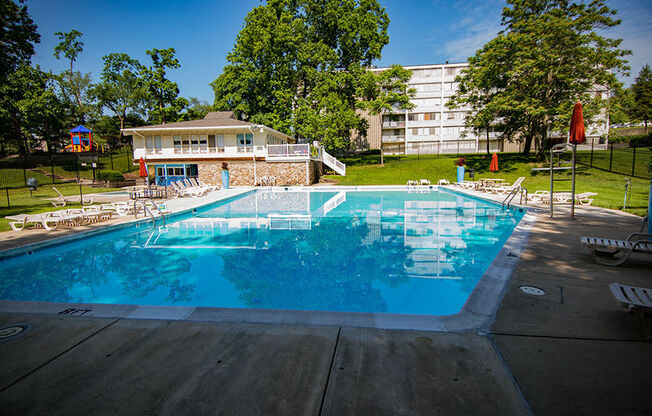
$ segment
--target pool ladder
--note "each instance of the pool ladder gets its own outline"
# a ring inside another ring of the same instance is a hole
[[[510,205],[515,197],[520,194],[520,198],[519,203],[523,203],[523,194],[525,194],[525,202],[527,205],[527,198],[528,192],[526,188],[522,187],[519,186],[511,190],[507,197],[503,200],[502,205],[502,209],[504,210],[505,208],[509,209]]]
[[[144,200],[138,198],[134,200],[134,214],[135,218],[138,218],[138,208],[137,206],[139,202],[142,205],[145,215],[149,215],[152,219],[152,223],[155,229],[156,227],[156,218],[152,212],[147,206]],[[163,221],[162,227],[165,228],[166,226],[166,220],[164,212],[160,210],[158,204],[153,204],[161,217]]]

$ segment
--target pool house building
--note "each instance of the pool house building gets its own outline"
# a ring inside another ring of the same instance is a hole
[[[221,184],[222,163],[227,162],[230,173],[230,184],[238,186],[261,184],[265,178],[265,182],[280,185],[307,185],[317,182],[323,171],[323,162],[340,174],[345,174],[345,166],[325,152],[320,146],[311,144],[296,144],[293,137],[266,126],[249,123],[235,118],[232,111],[209,112],[204,119],[122,129],[124,134],[132,135],[135,164],[142,157],[147,165],[150,176],[155,176],[157,184],[186,177],[196,177],[208,184]]]

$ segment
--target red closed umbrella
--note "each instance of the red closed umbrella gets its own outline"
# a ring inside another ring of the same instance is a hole
[[[146,165],[144,160],[143,157],[140,157],[139,164],[140,164],[139,169],[139,177],[148,177],[148,174]]]
[[[569,143],[577,145],[586,142],[585,127],[583,119],[583,115],[582,104],[579,102],[577,102],[574,107],[571,120],[570,127],[570,136]]]
[[[497,153],[495,153],[492,155],[492,159],[491,161],[489,170],[492,172],[496,172],[498,169],[498,157]]]
[[[586,142],[585,127],[583,119],[582,104],[578,102],[574,105],[570,126],[570,134],[569,143],[572,144],[572,189],[571,193],[572,197],[571,206],[571,219],[574,219],[575,191],[575,183],[576,177],[575,173],[576,159],[576,149],[577,145]]]

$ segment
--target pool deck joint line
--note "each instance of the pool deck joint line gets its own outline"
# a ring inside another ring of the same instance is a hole
[[[174,306],[128,305],[122,304],[70,303],[0,300],[0,312],[51,314],[74,316],[123,319],[157,319],[205,322],[281,324],[290,325],[307,325],[432,331],[437,332],[473,332],[486,333],[493,322],[500,303],[507,289],[511,275],[518,264],[519,258],[527,245],[530,230],[536,220],[536,215],[527,210],[510,236],[478,282],[460,311],[452,315],[424,315],[293,310]],[[0,260],[47,247],[152,220],[148,217],[119,224],[0,252]],[[347,187],[340,186],[312,188],[296,187],[278,187],[282,191],[372,191],[383,190],[410,191],[404,186],[382,186]],[[253,189],[248,187],[241,192],[205,202],[199,205],[184,208],[171,214],[168,219],[185,214],[198,207],[235,198],[249,192]],[[497,201],[461,192],[445,189],[445,192],[455,193],[499,205]],[[423,189],[438,191],[443,188],[434,185]]]

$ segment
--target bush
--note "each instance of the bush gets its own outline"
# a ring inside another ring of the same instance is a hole
[[[101,180],[107,180],[113,182],[124,182],[125,180],[123,174],[117,171],[111,170],[104,170],[106,171],[101,171],[97,173],[97,178]]]

